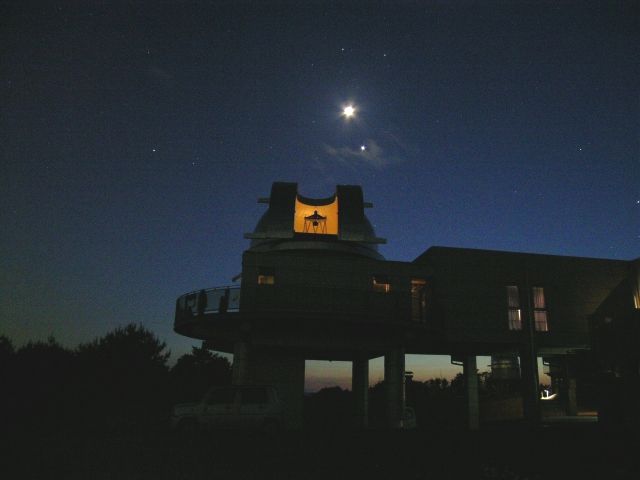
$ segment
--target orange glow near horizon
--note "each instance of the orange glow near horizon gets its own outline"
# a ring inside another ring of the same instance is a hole
[[[317,206],[304,204],[297,197],[295,202],[294,225],[294,232],[298,233],[313,233],[313,231],[309,229],[305,232],[305,217],[313,215],[316,210],[319,215],[327,218],[325,222],[326,230],[321,234],[334,235],[338,235],[338,200],[337,196],[332,203],[327,205],[319,205]]]

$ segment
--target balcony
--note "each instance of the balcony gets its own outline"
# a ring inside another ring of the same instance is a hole
[[[175,326],[194,319],[198,316],[209,314],[235,312],[239,312],[240,296],[240,286],[221,286],[190,292],[179,297],[176,303],[175,322]]]
[[[278,345],[282,347],[309,348],[322,358],[330,350],[334,352],[332,359],[345,352],[346,342],[356,338],[360,346],[370,346],[373,352],[401,330],[410,327],[422,335],[427,327],[426,323],[411,315],[412,297],[409,291],[388,289],[383,292],[375,291],[364,285],[360,288],[339,287],[327,285],[316,285],[269,283],[263,284],[247,282],[242,288],[241,295],[239,286],[210,288],[181,295],[177,300],[174,329],[177,333],[206,341],[210,349],[226,352],[233,352],[234,344],[250,330],[253,341],[266,345]],[[242,295],[242,306],[240,311],[240,299]]]

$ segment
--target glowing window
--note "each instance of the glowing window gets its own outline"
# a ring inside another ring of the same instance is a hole
[[[275,285],[275,272],[273,268],[261,267],[258,272],[257,283],[260,285]]]
[[[544,291],[544,287],[533,287],[532,289],[534,312],[535,331],[547,332],[549,331],[548,318],[548,312],[546,306]]]
[[[389,293],[391,290],[391,286],[387,276],[380,275],[374,275],[372,278],[372,288],[374,292]]]
[[[522,330],[522,319],[521,314],[519,294],[519,290],[517,286],[507,286],[508,316],[508,322],[509,330]]]
[[[296,198],[294,218],[294,232],[298,233],[338,235],[338,200],[336,196],[334,201],[326,205],[308,205]]]

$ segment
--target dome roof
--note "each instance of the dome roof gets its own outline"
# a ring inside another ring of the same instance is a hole
[[[364,203],[361,186],[337,186],[335,195],[327,198],[315,199],[301,196],[297,192],[297,184],[291,183],[275,182],[272,186],[270,198],[259,201],[269,204],[269,208],[261,217],[252,233],[244,236],[252,240],[250,250],[260,251],[279,250],[313,250],[332,251],[366,256],[371,258],[384,259],[378,252],[377,244],[386,243],[384,239],[376,237],[372,225],[364,214],[364,208],[371,205]]]

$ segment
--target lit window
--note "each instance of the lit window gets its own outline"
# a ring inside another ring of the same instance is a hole
[[[275,285],[275,272],[273,268],[265,268],[263,267],[259,269],[257,281],[258,285]]]
[[[522,319],[520,306],[519,291],[517,286],[507,286],[508,314],[508,320],[509,330],[522,330]]]
[[[372,277],[372,287],[374,292],[389,293],[391,290],[391,286],[387,277],[381,275],[377,275]]]
[[[548,320],[548,312],[546,306],[544,291],[544,287],[533,287],[532,290],[533,298],[535,331],[547,332],[549,331]]]
[[[412,321],[423,322],[426,320],[427,296],[427,282],[423,279],[412,279],[411,282]]]

